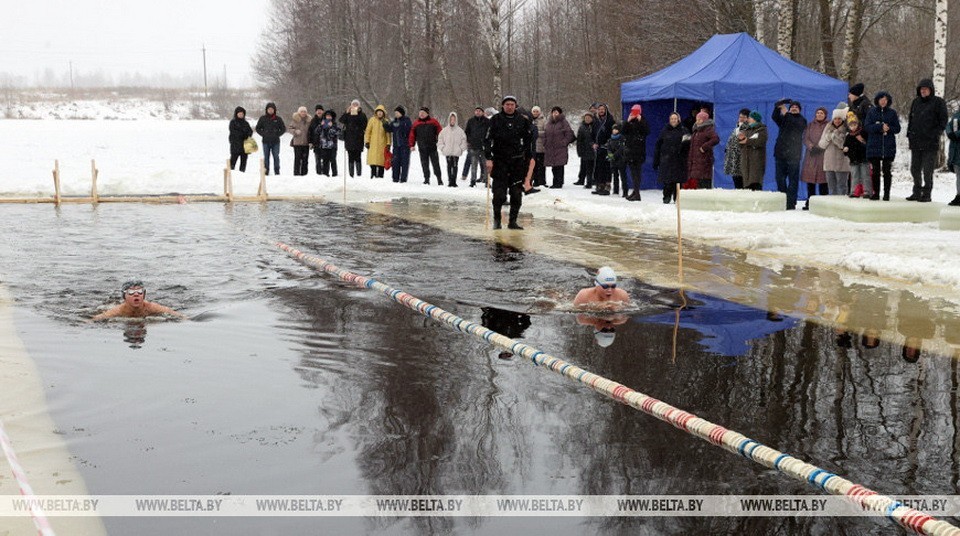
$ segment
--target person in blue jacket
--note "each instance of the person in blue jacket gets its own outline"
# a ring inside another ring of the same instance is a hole
[[[864,128],[867,133],[866,155],[871,167],[871,178],[873,189],[872,201],[879,199],[881,172],[883,177],[883,201],[889,201],[892,178],[891,166],[896,155],[896,136],[901,130],[897,111],[892,108],[893,100],[891,94],[885,91],[879,91],[874,98],[874,106],[867,111]]]
[[[394,113],[394,119],[385,125],[385,129],[392,134],[392,139],[393,153],[391,167],[392,165],[392,180],[396,183],[406,183],[408,177],[410,158],[410,148],[408,141],[412,125],[411,120],[407,117],[405,108],[401,105],[395,108]]]

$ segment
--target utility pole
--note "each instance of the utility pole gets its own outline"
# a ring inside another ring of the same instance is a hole
[[[204,90],[205,98],[209,97],[208,96],[207,77],[206,55],[205,42],[202,47],[203,62],[204,82]]]
[[[74,88],[73,70],[72,67],[72,61],[69,61],[69,66],[70,80],[71,90],[75,89]]]
[[[227,87],[227,67],[225,63],[223,66],[223,87],[225,91]]]

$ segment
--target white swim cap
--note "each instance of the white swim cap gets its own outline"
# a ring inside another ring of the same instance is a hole
[[[617,278],[615,273],[613,269],[607,266],[604,266],[599,269],[594,282],[598,285],[609,285],[617,283]]]
[[[595,340],[598,346],[605,348],[611,346],[615,339],[615,332],[611,330],[609,331],[595,330],[594,333]]]

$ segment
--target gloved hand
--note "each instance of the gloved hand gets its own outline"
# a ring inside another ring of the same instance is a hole
[[[364,146],[367,149],[369,149],[370,145],[369,143],[365,143]]]

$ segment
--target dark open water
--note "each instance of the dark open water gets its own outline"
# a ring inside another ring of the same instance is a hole
[[[480,321],[589,369],[887,494],[956,494],[960,485],[960,373],[955,359],[925,352],[916,363],[902,359],[902,341],[861,341],[862,329],[846,331],[694,294],[674,339],[676,294],[635,281],[623,282],[639,304],[608,347],[598,346],[593,327],[579,324],[576,315],[549,310],[590,282],[583,266],[385,216],[337,206],[272,203],[268,205],[111,206],[1,207],[5,238],[0,245],[0,280],[15,295],[17,329],[42,373],[50,410],[92,494],[811,494],[813,490],[517,359],[500,359],[499,350],[442,327],[377,295],[317,274],[249,235],[277,238],[361,274],[372,276],[469,319]],[[887,521],[868,519],[487,518],[483,519],[105,518],[110,534],[595,534],[732,533],[883,534],[899,530]],[[77,321],[114,300],[121,281],[143,278],[149,298],[199,316],[197,322],[87,325]],[[954,318],[907,293],[899,293],[898,306],[854,307],[850,316],[910,315],[911,335],[948,338]],[[863,304],[882,295],[873,288],[843,288]],[[647,247],[656,248],[659,240],[645,236]]]

